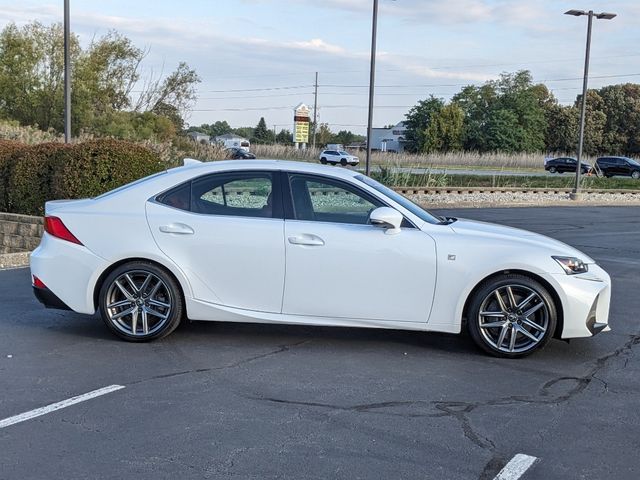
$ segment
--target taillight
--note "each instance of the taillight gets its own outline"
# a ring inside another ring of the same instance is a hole
[[[60,218],[53,216],[47,216],[44,220],[44,228],[46,232],[55,237],[64,240],[80,245],[83,245],[68,229],[64,224]]]

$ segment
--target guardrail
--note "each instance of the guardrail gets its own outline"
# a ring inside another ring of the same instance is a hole
[[[574,190],[570,188],[536,188],[514,187],[393,187],[394,190],[400,193],[409,195],[416,194],[462,194],[485,193],[502,193],[506,192],[523,193],[550,193],[555,194],[570,193]],[[640,195],[640,190],[622,189],[584,189],[580,192],[595,194],[627,194],[631,196]]]

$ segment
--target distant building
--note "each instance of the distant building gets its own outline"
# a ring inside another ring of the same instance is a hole
[[[372,128],[371,145],[372,150],[392,152],[400,153],[405,151],[406,141],[405,137],[407,128],[406,126],[406,122],[402,121],[391,128]]]
[[[210,136],[206,134],[198,132],[192,131],[193,132],[188,132],[187,135],[194,141],[198,143],[210,144]]]
[[[237,135],[233,134],[225,134],[214,137],[212,143],[216,143],[220,144],[226,148],[241,148],[248,152],[250,149],[250,141],[247,139]]]

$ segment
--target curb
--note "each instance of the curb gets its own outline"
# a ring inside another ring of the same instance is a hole
[[[0,270],[17,268],[29,266],[29,256],[31,252],[20,252],[18,253],[0,254]]]

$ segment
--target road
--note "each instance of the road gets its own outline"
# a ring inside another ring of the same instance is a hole
[[[397,173],[423,175],[440,175],[444,174],[451,175],[506,176],[529,177],[539,177],[556,176],[561,175],[568,178],[575,175],[575,173],[556,174],[552,174],[542,169],[532,171],[528,171],[509,169],[486,169],[438,168],[406,167],[392,166],[390,168],[393,173]],[[354,169],[364,172],[365,168],[362,164]],[[381,168],[377,165],[373,165],[371,169],[375,172]]]
[[[186,324],[165,340],[149,344],[128,344],[112,338],[98,318],[44,309],[32,297],[27,269],[0,271],[0,420],[114,384],[125,388],[0,429],[0,478],[4,480],[57,478],[72,479],[174,478],[249,479],[492,479],[508,461],[521,452],[539,459],[524,475],[528,479],[640,479],[640,354],[640,274],[640,207],[576,207],[452,210],[438,212],[525,227],[570,243],[594,257],[613,277],[611,332],[569,343],[552,340],[545,350],[523,360],[502,360],[482,355],[466,336],[374,330],[209,323]]]

